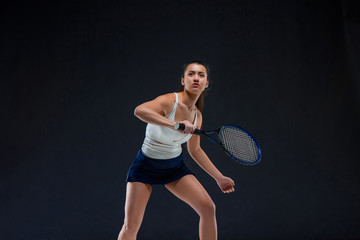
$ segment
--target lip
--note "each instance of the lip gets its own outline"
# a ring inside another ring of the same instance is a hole
[[[193,83],[192,86],[195,87],[199,87],[200,85],[196,83]]]

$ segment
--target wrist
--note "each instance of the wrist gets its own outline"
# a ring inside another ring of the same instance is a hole
[[[169,121],[168,127],[172,129],[175,129],[175,124],[177,123],[173,121]]]
[[[223,178],[225,176],[220,173],[218,174],[213,178],[217,181],[217,182]]]

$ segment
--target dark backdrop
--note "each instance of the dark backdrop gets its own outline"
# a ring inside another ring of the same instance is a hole
[[[210,62],[212,78],[204,112],[204,129],[210,129],[226,123],[238,124],[249,130],[259,141],[263,154],[262,161],[256,166],[246,167],[233,162],[211,143],[203,141],[202,145],[217,167],[236,181],[236,193],[224,195],[212,179],[185,154],[186,165],[196,173],[216,204],[220,239],[360,239],[359,147],[359,114],[360,94],[359,4],[354,1],[79,1],[38,3],[33,1],[2,3],[1,12],[0,64],[1,92],[0,238],[5,240],[16,239],[115,239],[122,225],[127,170],[141,145],[144,137],[145,124],[133,116],[133,109],[139,104],[155,97],[179,89],[182,64],[189,60],[200,59]],[[191,209],[160,186],[155,186],[138,239],[197,239],[198,217]]]

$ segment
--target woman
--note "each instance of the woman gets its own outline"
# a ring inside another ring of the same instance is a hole
[[[152,190],[152,184],[162,184],[177,197],[191,206],[200,215],[199,234],[201,240],[210,240],[217,239],[217,228],[214,203],[206,191],[184,164],[182,159],[181,144],[187,142],[187,149],[192,158],[211,176],[216,180],[221,190],[225,193],[234,192],[234,184],[233,180],[222,175],[220,171],[215,167],[200,146],[200,136],[190,134],[197,128],[200,129],[202,124],[203,92],[208,86],[208,69],[202,61],[192,61],[185,65],[181,82],[184,87],[183,91],[176,93],[171,93],[160,96],[153,100],[142,104],[136,107],[134,114],[140,119],[148,123],[144,143],[128,173],[124,223],[119,235],[118,240],[136,239],[137,233],[141,224],[146,206]],[[174,130],[174,126],[177,121],[185,124],[185,128],[182,132]]]

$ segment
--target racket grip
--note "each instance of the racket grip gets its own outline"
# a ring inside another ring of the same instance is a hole
[[[177,130],[183,131],[185,129],[185,125],[181,123],[175,123],[174,127],[176,131]]]
[[[185,129],[185,125],[181,123],[175,123],[174,128],[176,130],[184,131],[183,130]],[[201,135],[203,134],[201,130],[197,129],[195,129],[193,133],[194,134]]]

